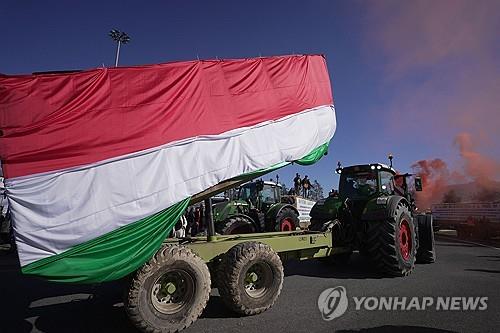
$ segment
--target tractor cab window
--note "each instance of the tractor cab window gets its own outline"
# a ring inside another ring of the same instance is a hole
[[[343,180],[340,185],[340,193],[343,193],[344,196],[352,198],[364,198],[373,194],[377,192],[377,174],[373,172],[363,172],[365,173],[345,174],[342,175]]]
[[[394,190],[393,177],[393,176],[390,172],[382,171],[380,174],[381,193],[382,192],[388,194],[392,194]]]
[[[264,187],[260,194],[261,199],[263,203],[271,203],[271,204],[276,202],[275,193],[275,188],[271,186],[267,185],[264,185]]]
[[[252,184],[243,185],[245,186],[240,187],[239,194],[238,196],[240,200],[249,200],[253,203],[255,204],[256,194],[256,189],[255,184],[251,183]]]
[[[405,177],[402,175],[396,175],[394,178],[394,185],[396,194],[403,196],[405,195],[405,190],[406,184]]]
[[[275,187],[275,200],[276,198],[275,202],[281,202],[281,194],[282,188],[280,187]]]

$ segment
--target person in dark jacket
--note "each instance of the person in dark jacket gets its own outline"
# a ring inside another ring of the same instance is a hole
[[[309,191],[312,186],[309,179],[307,175],[305,175],[303,180],[302,181],[302,195],[304,198],[308,198],[309,194]]]
[[[199,207],[196,207],[194,211],[194,219],[191,230],[191,236],[196,236],[200,229],[201,219],[201,212]]]
[[[300,195],[300,190],[302,182],[301,178],[299,174],[300,173],[296,173],[296,175],[294,179],[293,180],[294,185],[295,195]]]

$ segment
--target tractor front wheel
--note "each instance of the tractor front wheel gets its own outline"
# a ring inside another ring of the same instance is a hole
[[[272,306],[278,298],[282,288],[284,275],[282,263],[276,252],[268,245],[256,242],[246,242],[234,246],[225,254],[219,267],[217,276],[218,280],[217,286],[223,302],[233,311],[244,315],[255,315],[263,312]]]
[[[374,221],[369,223],[366,240],[366,247],[372,260],[382,272],[392,276],[405,276],[411,273],[414,267],[417,246],[416,239],[416,230],[413,219],[407,206],[402,203],[399,203],[393,216],[382,221]]]

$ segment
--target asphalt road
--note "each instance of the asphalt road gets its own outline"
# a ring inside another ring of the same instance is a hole
[[[499,332],[500,322],[500,250],[494,248],[457,242],[453,240],[440,238],[437,242],[438,262],[430,265],[418,265],[410,277],[402,278],[387,278],[379,275],[362,256],[355,255],[347,267],[332,267],[316,261],[290,262],[285,267],[286,277],[281,295],[274,307],[261,315],[250,317],[240,317],[225,309],[215,290],[201,318],[185,331],[186,333],[205,332],[344,332]],[[124,313],[121,298],[124,286],[120,281],[97,286],[56,284],[19,274],[15,256],[2,254],[0,256],[0,332],[135,332]],[[488,297],[486,311],[437,311],[433,306],[425,310],[397,311],[355,309],[353,298],[362,296],[453,297],[463,296]],[[344,315],[331,321],[324,321],[318,309],[317,300],[322,291],[335,286],[342,286],[346,288],[350,305]]]

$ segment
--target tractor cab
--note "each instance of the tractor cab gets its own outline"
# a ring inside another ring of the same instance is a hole
[[[386,195],[399,195],[406,198],[410,197],[410,190],[408,180],[413,175],[408,173],[403,174],[399,174],[390,166],[384,164],[376,163],[374,164],[356,165],[343,168],[339,166],[335,171],[340,174],[339,191],[339,196],[344,200],[348,198],[355,201],[367,201],[375,197]],[[415,177],[414,189],[417,191],[422,191],[422,183],[420,177]]]
[[[375,217],[382,212],[389,197],[397,196],[405,198],[411,208],[414,206],[414,202],[408,180],[413,174],[398,174],[395,169],[390,166],[380,163],[357,165],[342,167],[339,162],[336,172],[340,176],[338,193],[325,199],[318,201],[311,211],[310,214],[312,220],[321,221],[329,220],[333,216],[338,216],[345,213],[348,217],[344,216],[343,220],[360,220]],[[414,189],[417,191],[422,191],[422,183],[420,177],[415,177]]]
[[[340,166],[336,171],[340,175],[339,190],[339,196],[343,199],[348,198],[352,200],[369,200],[371,197],[379,195],[383,193],[391,194],[394,189],[394,184],[393,180],[396,173],[394,169],[382,164],[368,164],[364,165],[358,165],[341,168]]]
[[[237,199],[240,200],[245,201],[250,204],[251,207],[256,209],[261,212],[266,213],[271,206],[281,201],[281,185],[271,182],[267,181],[257,180],[257,181],[248,183],[243,185],[239,188]]]

